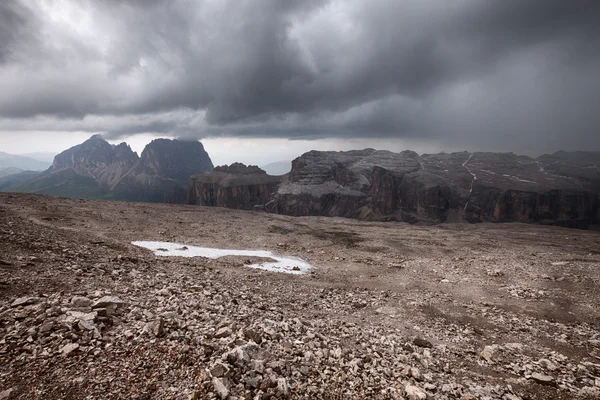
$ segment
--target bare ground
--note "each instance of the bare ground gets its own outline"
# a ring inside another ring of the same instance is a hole
[[[372,398],[509,399],[600,398],[600,233],[522,224],[452,224],[436,226],[362,222],[338,218],[292,217],[206,207],[74,200],[21,194],[0,194],[0,398],[84,399],[91,398],[185,399],[190,398]],[[163,258],[129,244],[136,240],[168,241],[207,247],[271,250],[279,254],[298,256],[315,265],[314,273],[302,277],[243,268],[245,259]],[[71,300],[76,294],[93,302],[106,295],[118,296],[122,304],[76,307]],[[21,306],[13,301],[32,296]]]

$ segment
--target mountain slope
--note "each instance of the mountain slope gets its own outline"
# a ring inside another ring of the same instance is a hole
[[[11,167],[2,167],[4,168],[0,168],[0,178],[16,174],[23,172],[24,170],[19,168]]]
[[[0,191],[5,191],[5,189],[10,187],[16,185],[29,181],[33,179],[40,174],[40,172],[34,171],[23,171],[18,173],[0,177]]]

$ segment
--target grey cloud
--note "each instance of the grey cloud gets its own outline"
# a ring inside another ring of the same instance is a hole
[[[29,9],[21,4],[16,0],[5,0],[0,3],[0,64],[14,60],[14,53],[18,48],[22,40],[33,41],[34,39],[32,32],[34,28],[33,23],[34,15]]]
[[[442,3],[436,0],[407,1],[331,0],[294,1],[266,0],[252,2],[224,1],[214,2],[118,0],[80,2],[93,18],[89,35],[51,23],[34,5],[53,3],[41,0],[20,3],[12,0],[0,6],[0,90],[10,95],[0,98],[0,128],[23,125],[48,130],[63,128],[106,133],[111,138],[145,132],[187,137],[234,136],[307,138],[342,137],[437,138],[482,147],[502,148],[511,137],[516,146],[600,146],[596,131],[599,121],[592,105],[600,103],[600,89],[595,73],[600,67],[600,27],[600,3],[591,1],[521,0],[490,1],[460,0]],[[6,55],[19,48],[18,60]],[[40,32],[48,39],[39,43]],[[30,35],[14,34],[26,30]]]

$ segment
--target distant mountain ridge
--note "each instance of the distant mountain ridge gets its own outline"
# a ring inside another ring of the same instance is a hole
[[[6,191],[16,191],[56,195],[79,198],[184,203],[186,198],[188,180],[191,175],[212,170],[213,164],[201,143],[197,141],[184,142],[177,140],[157,139],[148,144],[140,157],[125,143],[111,145],[99,135],[95,135],[84,142],[58,154],[50,168],[32,179],[3,189]]]
[[[41,161],[27,156],[10,154],[0,151],[0,168],[17,168],[22,170],[37,171],[41,171],[47,169],[51,163],[45,161]]]
[[[279,161],[270,163],[261,167],[267,174],[275,176],[279,176],[284,175],[290,172],[292,167],[292,162],[288,160],[286,161]]]
[[[16,174],[23,172],[24,170],[19,168],[13,167],[5,167],[1,168],[0,166],[0,178]]]

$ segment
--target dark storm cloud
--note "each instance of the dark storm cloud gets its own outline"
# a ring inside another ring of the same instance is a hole
[[[31,34],[34,27],[32,23],[33,13],[27,8],[23,6],[16,0],[5,0],[0,3],[0,64],[13,60],[14,50],[18,50],[21,41],[25,40],[30,41],[33,39]]]
[[[513,140],[516,148],[547,141],[555,147],[581,145],[600,147],[599,121],[600,87],[595,73],[600,67],[599,2],[551,0],[455,1],[296,1],[266,0],[249,2],[229,1],[145,1],[139,0],[73,3],[63,10],[52,1],[9,2],[0,5],[0,90],[9,95],[0,98],[0,127],[28,123],[33,129],[105,131],[112,138],[140,132],[151,132],[190,137],[233,135],[239,136],[316,137],[344,136],[433,138],[496,147]],[[18,48],[18,59],[9,55]]]

